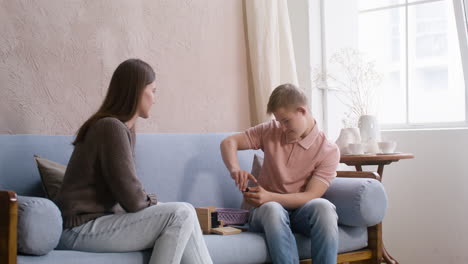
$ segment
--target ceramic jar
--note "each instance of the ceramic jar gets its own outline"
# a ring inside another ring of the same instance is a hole
[[[337,144],[340,150],[341,154],[349,154],[348,145],[352,143],[361,143],[361,141],[360,132],[358,128],[345,128],[341,129],[340,134],[338,138],[335,143]]]
[[[366,152],[373,153],[378,152],[377,142],[379,142],[381,138],[380,133],[380,127],[378,121],[376,117],[372,115],[363,115],[359,118],[358,125],[361,137],[361,142],[366,145]]]

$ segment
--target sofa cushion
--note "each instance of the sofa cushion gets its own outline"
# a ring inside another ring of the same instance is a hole
[[[59,241],[62,231],[62,219],[61,214],[57,206],[50,200],[43,198],[36,197],[18,196],[18,223],[17,230],[18,252],[33,255],[42,255],[46,254],[55,248]]]
[[[264,159],[263,157],[257,154],[254,154],[254,156],[252,166],[251,174],[257,178],[258,178],[261,169],[263,165]]]
[[[62,184],[64,176],[66,170],[66,166],[43,158],[37,155],[34,155],[34,158],[37,164],[42,183],[47,197],[52,200],[54,200]]]
[[[217,264],[258,263],[263,263],[270,260],[266,243],[262,233],[243,232],[239,234],[226,236],[214,235],[204,235],[205,240],[213,262]],[[147,264],[149,260],[151,252],[150,250],[132,252],[116,253],[98,253],[64,250],[55,250],[42,257],[18,255],[18,264],[78,264],[82,263],[117,264],[131,263],[134,264]],[[360,249],[367,246],[367,229],[364,227],[351,227],[339,226],[339,243],[338,252],[341,253]],[[310,258],[310,250],[311,244],[309,239],[303,235],[295,234],[299,255],[301,259]]]
[[[151,254],[150,250],[128,252],[112,253],[102,253],[86,252],[70,250],[52,250],[48,255],[40,256],[18,255],[17,264],[93,264],[148,264]]]
[[[251,232],[243,232],[239,234],[226,236],[214,235],[203,235],[214,264],[221,264],[254,263],[262,263],[269,262],[270,258],[264,234]],[[367,240],[367,227],[355,227],[339,226],[338,231],[339,231],[338,252],[341,253],[352,251],[364,248],[368,245]],[[306,259],[311,257],[311,242],[309,238],[300,234],[294,234],[295,236],[298,252],[301,259]]]

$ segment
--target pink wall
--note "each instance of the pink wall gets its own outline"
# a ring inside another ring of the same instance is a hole
[[[150,120],[139,120],[137,132],[212,132],[239,131],[250,126],[250,116],[247,65],[242,1],[236,0],[213,1],[209,0],[135,1],[67,1],[55,0],[50,1],[2,1],[0,8],[0,113],[0,134],[73,134],[87,117],[97,110],[105,94],[112,72],[121,61],[131,57],[138,57],[150,63],[157,71],[157,83],[160,90]]]

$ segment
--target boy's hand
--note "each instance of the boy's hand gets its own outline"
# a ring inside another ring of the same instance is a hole
[[[263,204],[267,202],[271,201],[271,192],[266,191],[265,189],[260,186],[257,186],[253,187],[249,187],[249,192],[244,192],[243,196],[245,201],[250,204],[256,207],[258,207]]]
[[[244,170],[237,170],[232,172],[231,171],[231,176],[235,181],[236,185],[239,189],[241,191],[245,191],[248,185],[248,181],[251,180],[256,183],[257,183],[257,181],[255,177],[251,174]]]

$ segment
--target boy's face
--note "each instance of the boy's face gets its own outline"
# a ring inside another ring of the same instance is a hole
[[[312,124],[310,115],[308,115],[307,110],[303,107],[298,107],[295,109],[288,109],[283,107],[273,112],[273,113],[277,121],[279,121],[283,130],[286,134],[288,140],[295,140],[304,138],[307,134],[305,133],[310,131],[310,124]]]

